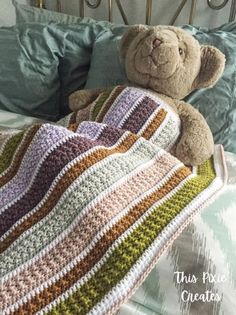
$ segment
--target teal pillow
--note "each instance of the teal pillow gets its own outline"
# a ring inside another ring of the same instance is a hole
[[[185,99],[200,111],[206,119],[213,133],[215,142],[223,144],[226,150],[236,153],[236,61],[236,22],[211,30],[204,28],[199,28],[188,25],[182,27],[192,33],[199,42],[203,44],[213,45],[221,50],[226,55],[226,65],[224,73],[222,77],[214,87],[210,89],[203,89],[195,91]],[[119,47],[121,36],[125,29],[120,33],[114,33],[114,30],[109,30],[98,36],[94,44],[91,63],[85,88],[105,87],[120,84],[124,84],[128,83],[123,64],[119,56]]]
[[[225,70],[222,77],[213,88],[207,89],[196,90],[186,98],[186,101],[194,105],[203,115],[206,119],[213,133],[215,142],[223,144],[226,151],[227,150],[236,153],[236,61],[236,23],[230,23],[219,28],[211,30],[201,29],[203,28],[194,28],[190,26],[185,26],[186,29],[191,31],[195,37],[203,44],[212,45],[220,49],[226,55],[226,63]]]
[[[124,65],[120,57],[119,51],[120,41],[122,36],[118,31],[115,35],[112,30],[107,30],[101,34],[97,37],[93,46],[93,50],[91,63],[85,87],[87,89],[95,88],[100,87],[107,87],[113,85],[117,85],[124,84],[128,82],[125,71]],[[124,29],[120,31],[124,33]]]
[[[50,120],[56,120],[59,116],[59,95],[60,83],[58,73],[59,60],[65,55],[64,40],[58,41],[58,37],[64,37],[60,29],[49,26],[35,24],[31,24],[30,27],[26,25],[11,27],[0,28],[0,109],[10,111],[21,114],[35,116]]]
[[[57,120],[69,111],[68,102],[68,97],[70,93],[78,89],[82,89],[85,85],[89,68],[92,50],[92,46],[95,39],[104,29],[102,26],[95,23],[83,23],[71,25],[50,23],[46,24],[36,23],[22,23],[12,27],[4,28],[0,28],[0,109],[7,110],[17,113],[27,115],[34,116],[49,120]]]

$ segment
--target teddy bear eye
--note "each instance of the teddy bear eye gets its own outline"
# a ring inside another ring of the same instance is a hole
[[[183,49],[179,47],[179,54],[182,55],[183,53]]]

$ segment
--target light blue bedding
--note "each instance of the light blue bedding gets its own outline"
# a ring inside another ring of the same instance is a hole
[[[226,153],[226,162],[229,174],[228,184],[212,203],[206,207],[195,217],[193,221],[175,241],[171,247],[160,258],[155,267],[141,286],[126,304],[122,306],[117,315],[152,315],[156,314],[165,315],[231,315],[235,314],[236,304],[236,155],[231,153]],[[201,299],[205,299],[211,294],[206,291],[213,292],[212,298],[207,301],[198,300],[202,294]],[[177,270],[179,273],[179,279],[177,279]],[[191,302],[191,298],[196,300]]]

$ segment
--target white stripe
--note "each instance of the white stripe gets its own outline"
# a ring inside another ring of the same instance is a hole
[[[35,135],[34,134],[33,142],[32,140],[30,144],[27,148],[27,152],[30,149],[37,140],[38,138],[45,128],[45,125],[42,125],[37,131]],[[26,136],[31,130],[31,128],[32,130],[34,126],[33,126],[25,133],[24,138],[24,140]],[[2,177],[8,170],[5,170],[4,173],[1,174]],[[24,161],[25,159],[25,156],[22,160],[21,165]],[[17,151],[18,152],[20,148],[18,146]],[[15,160],[15,155],[14,157],[14,162]],[[1,187],[0,190],[1,192]]]
[[[216,171],[216,175],[220,177],[215,178],[211,184],[186,207],[164,228],[155,241],[145,252],[131,269],[121,282],[108,293],[101,302],[96,305],[88,314],[91,315],[103,315],[116,311],[119,305],[130,297],[135,289],[142,283],[157,261],[162,252],[167,249],[189,223],[195,214],[201,210],[207,205],[213,201],[212,196],[224,186],[227,176],[227,172],[223,163]],[[214,161],[218,164],[218,156],[222,161],[222,156],[217,147]],[[50,309],[57,304],[56,301],[53,306],[49,306],[43,309]],[[38,314],[43,314],[43,310],[37,313]]]
[[[26,219],[27,220],[39,210],[46,202],[50,196],[53,192],[56,186],[62,177],[72,168],[83,159],[100,150],[106,148],[107,150],[107,147],[103,146],[97,146],[90,149],[74,159],[67,164],[61,171],[54,180],[48,190],[46,194],[43,198],[38,204],[36,204],[38,205],[25,215],[12,226],[5,234],[0,237],[0,242],[4,240],[18,225],[23,223]],[[59,201],[58,202],[58,206],[54,208],[56,209],[63,204],[65,200],[78,183],[79,184],[78,180],[77,180],[71,185],[71,189],[68,188],[61,197]],[[120,145],[127,137],[129,134],[129,132],[125,132],[119,140],[111,147],[108,150],[113,149]],[[22,237],[24,234],[23,232]],[[16,244],[16,240],[15,243],[13,244]]]
[[[48,149],[46,151],[42,157],[39,161],[32,175],[31,179],[28,184],[20,194],[0,209],[0,214],[1,214],[6,210],[12,206],[24,196],[31,188],[34,183],[35,180],[42,165],[49,155],[61,145],[71,139],[78,137],[78,135],[76,134],[72,134],[70,135],[65,137],[60,141],[56,143]],[[20,167],[15,177],[13,177],[11,181],[9,181],[6,185],[2,187],[2,189],[10,189],[7,187],[11,185],[13,180],[16,182],[18,181],[21,174],[20,173],[25,167],[22,162]],[[0,193],[1,193],[1,187],[0,189]]]
[[[183,185],[193,177],[195,176],[191,174],[181,182],[178,186],[169,193],[162,199],[158,201],[141,216],[137,221],[118,238],[107,251],[104,255],[88,273],[78,281],[69,289],[48,305],[43,309],[36,314],[42,314],[48,311],[54,306],[55,306],[62,301],[64,301],[68,296],[72,294],[79,288],[89,280],[102,266],[102,265],[106,263],[107,259],[111,256],[113,251],[132,233],[138,226],[142,224],[145,219],[159,206],[163,204],[164,202],[170,198],[179,190],[180,190]],[[125,211],[129,210],[126,207]]]
[[[35,225],[30,229],[26,231],[5,251],[5,255],[16,245],[24,238],[30,234],[31,234],[39,227],[43,225],[45,226],[44,222],[51,218],[60,207],[65,194],[61,198],[58,202],[56,207],[50,213],[50,214]],[[106,164],[115,157],[124,154],[122,153],[116,153],[97,163],[92,167],[91,167],[79,177],[79,179],[75,182],[67,189],[66,193],[69,194],[74,190],[75,185],[77,186],[80,182],[84,180],[90,173],[94,173],[96,169],[101,166]],[[28,266],[41,257],[45,253],[47,248],[49,248],[47,251],[53,246],[50,245],[54,244],[54,240],[53,243],[49,244],[50,247],[46,247],[42,250],[30,260],[29,260],[18,267],[14,270],[5,275],[1,280],[5,282],[10,275],[15,275],[19,272],[24,269],[24,266],[28,267]],[[152,145],[142,138],[140,138],[126,153],[127,155],[131,155],[140,147],[139,143],[148,143],[150,148]],[[72,229],[76,226],[77,222],[74,219],[73,223],[62,232],[59,237],[60,237],[59,241]],[[166,151],[157,148],[157,147],[153,146],[154,151],[153,156],[161,153]],[[77,216],[80,217],[80,214]]]
[[[214,194],[224,185],[226,174],[223,166],[221,169],[217,170],[217,176],[222,175],[224,177],[214,179],[212,183],[208,187],[189,203],[189,205],[182,210],[163,230],[159,235],[155,241],[145,252],[135,265],[131,269],[124,279],[106,295],[104,299],[89,312],[90,315],[104,314],[104,315],[115,311],[121,302],[121,300],[127,299],[132,293],[135,287],[144,280],[148,273],[154,265],[162,251],[168,247],[172,242],[182,231],[188,223],[192,220],[192,216],[204,206]],[[83,280],[81,279],[80,281],[43,309],[36,314],[43,314],[51,309],[59,303],[64,300],[77,289],[79,288],[79,283]],[[86,281],[92,276],[91,273],[95,273],[99,269],[102,262],[103,257],[100,262],[86,275]],[[111,249],[111,247],[106,254],[106,256]],[[195,175],[191,175],[188,177],[192,177]],[[179,185],[184,185],[184,182]],[[185,183],[188,179],[186,177]],[[115,242],[119,242],[119,238],[118,240]]]
[[[162,180],[156,185],[142,194],[132,202],[124,209],[110,220],[99,232],[93,239],[89,245],[77,256],[66,265],[61,271],[39,286],[25,295],[25,296],[14,304],[10,306],[9,310],[16,310],[20,306],[40,292],[54,283],[64,276],[77,264],[90,253],[90,252],[96,245],[100,240],[112,227],[132,210],[136,205],[166,184],[166,183],[176,172],[179,168],[183,167],[183,163],[179,163],[174,166]],[[87,213],[93,205],[90,204],[84,209]],[[163,203],[168,197],[166,195],[163,199]],[[133,225],[132,231],[134,228],[134,226],[138,226],[138,223]],[[146,215],[142,215],[140,219],[137,222],[143,217],[142,221]],[[161,203],[161,199],[155,204]],[[86,276],[81,279],[82,283]],[[125,231],[124,236],[125,238]]]
[[[48,190],[46,194],[43,198],[37,205],[35,208],[34,208],[14,224],[5,234],[1,236],[0,241],[2,241],[20,224],[36,213],[46,202],[47,200],[53,192],[56,186],[62,177],[72,168],[79,162],[83,159],[92,154],[102,149],[106,148],[108,147],[102,146],[95,146],[97,147],[93,147],[68,163],[61,171],[54,180]],[[64,201],[75,187],[76,186],[81,182],[81,177],[84,178],[84,174],[82,174],[80,178],[72,183],[72,184],[65,192],[61,197],[58,202],[58,205],[53,209],[56,209],[61,206],[64,202]],[[118,141],[118,142],[108,149],[114,149],[115,147],[120,145],[125,139],[128,136],[129,132],[126,132]],[[18,243],[17,239],[12,245],[7,248],[9,249],[14,245]],[[18,239],[19,240],[25,235],[25,231]],[[30,233],[31,229],[30,230],[29,228],[28,233]],[[7,250],[4,252],[6,253],[9,251]],[[86,173],[86,175],[90,175],[88,174]],[[94,164],[97,165],[98,163]]]

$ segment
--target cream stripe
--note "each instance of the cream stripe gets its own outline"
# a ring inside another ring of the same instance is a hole
[[[89,315],[95,315],[99,313],[101,315],[110,314],[117,310],[119,305],[127,300],[131,296],[133,292],[144,280],[156,263],[163,251],[165,251],[192,220],[194,215],[213,202],[216,196],[214,196],[226,183],[228,175],[224,159],[222,145],[221,147],[215,146],[214,162],[219,166],[216,172],[216,177],[206,190],[201,193],[201,198],[196,198],[176,216],[168,226],[163,230],[155,241],[137,262],[131,269],[125,278],[112,290],[106,295],[104,299],[89,312]],[[36,314],[43,314],[42,310]],[[129,291],[127,295],[127,287]],[[55,302],[53,306],[57,306]],[[140,265],[140,271],[138,272],[139,267]]]
[[[77,264],[84,258],[88,255],[90,251],[94,248],[101,238],[119,221],[130,212],[133,207],[143,200],[149,196],[155,191],[159,189],[172,177],[177,170],[183,166],[182,163],[178,163],[177,165],[173,167],[163,179],[156,185],[140,195],[124,209],[112,218],[97,234],[90,243],[85,249],[81,251],[81,253],[74,258],[71,258],[69,263],[65,267],[61,269],[61,271],[52,277],[46,282],[45,282],[30,292],[14,304],[10,305],[16,310],[19,306],[19,305],[23,304],[30,299],[40,292],[44,289],[48,287],[64,276]],[[73,252],[73,248],[69,250]]]
[[[115,241],[96,265],[83,277],[78,281],[68,290],[61,295],[51,303],[39,312],[36,314],[42,314],[50,310],[51,308],[67,298],[90,279],[106,262],[109,257],[111,256],[113,251],[132,233],[137,227],[141,225],[146,218],[159,206],[162,204],[177,192],[185,183],[195,176],[191,174],[184,180],[174,189],[163,198],[155,203],[152,207],[147,210],[142,216]],[[123,210],[123,212],[128,212],[130,206]],[[96,237],[93,245],[91,242],[91,246],[96,246]],[[118,215],[112,222],[114,225],[114,221],[118,219]],[[105,232],[106,227],[104,227],[103,231]],[[169,224],[172,225],[172,222]]]
[[[149,140],[150,140],[158,145],[159,140],[160,141],[159,136],[162,140],[165,139],[165,142],[161,147],[168,151],[170,150],[176,141],[180,134],[181,122],[178,116],[172,111],[168,111],[166,116],[163,122]],[[168,128],[167,131],[167,135],[163,134],[164,129],[165,129]],[[169,132],[168,134],[169,129],[171,129],[171,133]]]
[[[37,212],[46,202],[54,190],[56,186],[62,177],[72,168],[79,162],[83,159],[96,152],[100,150],[100,149],[104,149],[107,147],[103,146],[97,146],[90,149],[82,154],[78,157],[77,157],[66,165],[57,176],[52,183],[48,190],[46,194],[36,207],[34,208],[23,217],[14,224],[0,239],[0,241],[4,240],[18,225],[22,223]],[[65,192],[61,197],[58,202],[58,204],[55,208],[55,209],[61,206],[64,202],[73,189],[75,189],[75,186],[80,183],[83,178],[85,179],[86,178],[83,173],[78,180],[73,182],[72,184]],[[110,149],[114,149],[118,146],[128,137],[129,133],[130,132],[126,132]],[[30,233],[30,229],[22,234],[9,248],[9,249],[17,243],[25,234],[25,233]],[[9,251],[7,250],[3,253],[5,254]],[[90,174],[85,173],[88,175]]]
[[[54,215],[56,210],[60,208],[61,200],[59,200],[58,204],[48,216],[35,225],[29,230],[22,234],[5,252],[5,259],[7,258],[6,254],[8,254],[13,250],[14,252],[14,247],[24,238],[29,240],[29,233],[35,237],[35,230],[39,228],[43,225],[45,229],[51,226],[48,224],[43,224],[47,221]],[[140,145],[147,146],[146,149],[150,150],[152,147],[151,155],[152,157],[159,152],[163,151],[155,146],[151,146],[150,143],[142,138],[140,138],[126,153],[127,156],[134,157],[134,153],[138,148],[140,153]],[[77,184],[83,181],[85,177],[95,172],[96,168],[100,166],[104,166],[107,164],[113,159],[120,156],[125,154],[122,153],[117,153],[95,164],[95,166],[91,167],[79,177]],[[31,259],[29,261],[16,268],[12,273],[17,272],[26,265],[27,267]],[[37,257],[42,255],[42,251],[36,254],[32,260],[33,261]],[[75,188],[71,185],[67,191],[71,192]],[[140,160],[140,156],[137,156],[140,165],[143,162]],[[147,160],[147,153],[146,153],[143,161]],[[4,279],[9,276],[5,274]],[[66,228],[66,232],[69,227]],[[43,253],[45,250],[43,248]],[[59,227],[62,229],[62,226]],[[64,232],[61,233],[64,235]],[[19,251],[19,247],[17,250]],[[43,244],[39,245],[42,246]],[[9,256],[8,259],[9,261]]]
[[[139,264],[136,264],[125,278],[124,282],[129,275],[133,276],[132,271],[136,270],[134,271],[137,276],[137,265],[140,265],[140,261],[143,260],[150,258],[153,253],[150,249],[155,245],[161,241],[161,237],[165,236],[167,229],[171,228],[173,230],[167,233],[172,234],[172,238],[174,238],[178,235],[173,235],[173,231],[175,227],[174,234],[179,234],[191,219],[191,217],[189,218],[189,212],[192,212],[191,216],[196,212],[196,209],[199,210],[198,204],[201,208],[204,203],[217,190],[221,188],[224,184],[220,178],[216,178],[208,188],[204,191],[196,198],[185,208],[183,210],[164,230],[159,236],[157,240],[146,252],[147,253],[146,258],[144,256],[139,259]],[[43,314],[43,312],[51,309],[58,302],[65,299],[68,295],[72,293],[74,289],[78,288],[79,283],[83,282],[82,279],[79,282],[71,288],[52,303],[48,306],[36,314]],[[127,290],[121,290],[121,284],[118,285],[118,292],[114,293],[112,298],[110,292],[105,298],[110,299],[110,304],[116,302],[117,306],[117,299],[118,293],[124,292],[127,293]],[[189,175],[175,190],[179,189],[190,178],[194,177],[194,175]],[[90,314],[97,314],[98,309],[99,305],[95,307],[96,313],[93,309]],[[168,241],[167,244],[174,239],[170,240],[170,234],[169,240],[162,239],[163,243],[162,246]],[[105,312],[107,313],[109,307],[110,310],[111,306],[109,304],[105,306]],[[140,274],[144,273],[145,269],[150,268],[150,262]],[[94,270],[92,270],[83,278],[88,279],[89,275]],[[129,230],[137,225],[141,219],[139,219]],[[126,282],[130,288],[131,278]],[[92,269],[95,269],[100,264],[104,257],[103,257],[99,263]],[[153,255],[156,261],[159,249],[157,250],[157,254]],[[147,212],[150,212],[152,208],[155,208],[159,202],[158,202]],[[176,222],[183,217],[182,223]],[[128,234],[128,229],[121,237],[122,239],[127,232]],[[101,304],[104,310],[104,303]],[[115,242],[119,244],[119,239]],[[221,169],[222,175],[224,171]],[[168,195],[172,195],[173,191]],[[113,291],[117,289],[117,287],[112,290]],[[161,202],[164,202],[165,197]],[[111,248],[108,250],[110,251],[113,249]],[[153,260],[151,266],[151,268],[153,264]],[[147,216],[145,214],[143,217]],[[181,228],[178,230],[179,226]],[[115,244],[112,246],[114,248]],[[144,274],[143,278],[146,276]]]
[[[83,153],[81,155],[70,162],[64,167],[54,180],[48,190],[46,194],[36,207],[34,208],[14,224],[0,239],[0,241],[3,241],[18,225],[22,223],[37,212],[46,202],[52,193],[61,178],[72,168],[80,161],[85,158],[101,149],[107,148],[104,146],[96,146],[98,147],[94,147]],[[130,132],[127,132],[122,135],[122,137],[117,141],[118,142],[111,147],[109,148],[113,149],[118,146],[128,137],[129,133]],[[62,198],[67,198],[67,194],[61,197]],[[62,205],[63,201],[61,201]]]
[[[14,296],[16,292],[14,288],[14,295],[10,295],[10,289],[15,287],[15,283],[19,283],[18,289],[19,295],[18,293],[17,298],[28,291],[25,289],[29,290],[27,283],[25,287],[21,280],[25,278],[32,279],[30,286],[40,285],[34,281],[40,282],[40,278],[39,278],[41,270],[43,270],[43,276],[44,282],[56,272],[59,272],[65,263],[69,264],[86,246],[88,246],[94,233],[95,233],[99,230],[95,228],[92,218],[88,217],[94,214],[95,218],[98,215],[99,205],[101,210],[103,205],[105,207],[106,200],[101,199],[100,203],[94,204],[91,202],[83,211],[83,215],[86,219],[86,221],[90,220],[90,223],[82,222],[82,225],[79,223],[74,231],[73,240],[72,244],[67,244],[71,237],[67,236],[63,241],[63,243],[59,242],[59,248],[55,248],[55,251],[50,253],[51,258],[49,257],[44,258],[41,262],[42,266],[39,263],[36,269],[36,265],[30,274],[27,270],[19,277],[18,276],[11,279],[10,283],[5,283],[4,287],[2,303],[6,303],[6,298],[11,305],[15,300]],[[104,222],[99,220],[99,225],[104,225],[115,215],[128,205],[132,200],[141,196],[143,191],[143,185],[136,188],[139,179],[143,181],[147,177],[153,177],[147,185],[147,189],[155,184],[158,179],[161,179],[165,171],[163,170],[162,174],[157,166],[158,164],[164,165],[162,160],[157,161],[156,158],[141,166],[133,172],[132,176],[128,176],[126,180],[122,178],[110,189],[113,193],[115,197],[118,192],[118,200],[126,188],[124,184],[129,181],[129,188],[133,187],[133,195],[129,197],[129,201],[125,196],[124,201],[119,204],[112,198],[103,193],[104,196],[109,199],[114,208],[107,210]],[[86,240],[81,232],[83,224],[88,230],[85,234],[88,240]],[[54,262],[53,257],[59,257],[59,254],[63,261],[58,260]],[[140,171],[148,170],[148,174],[144,173],[142,179]],[[89,226],[94,226],[93,231],[89,230]],[[174,172],[172,164],[170,172]],[[46,270],[43,265],[49,266]],[[132,181],[135,185],[135,189],[132,183]],[[171,164],[167,167],[170,169]],[[177,165],[174,169],[178,169]],[[158,177],[158,171],[160,174]],[[70,250],[68,253],[68,247]],[[54,264],[51,267],[50,264]]]

